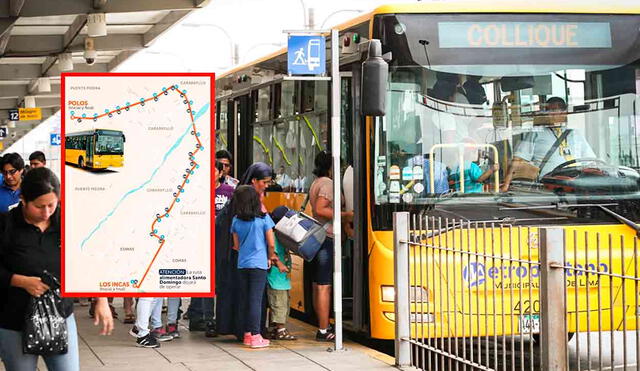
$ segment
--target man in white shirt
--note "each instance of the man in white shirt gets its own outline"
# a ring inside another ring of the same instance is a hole
[[[501,190],[507,191],[514,175],[530,164],[538,168],[539,172],[538,179],[553,170],[558,166],[571,160],[589,158],[596,158],[596,154],[584,137],[578,131],[566,128],[567,118],[567,104],[562,98],[552,97],[547,100],[546,107],[548,116],[545,117],[548,125],[535,127],[533,131],[526,133],[516,149],[512,161]]]

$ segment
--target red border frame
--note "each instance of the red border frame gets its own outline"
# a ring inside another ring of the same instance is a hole
[[[212,173],[210,177],[211,187],[211,201],[209,205],[211,217],[210,221],[211,261],[210,274],[211,280],[210,293],[196,293],[182,292],[178,293],[162,292],[126,293],[93,292],[73,293],[67,292],[65,288],[66,279],[65,266],[66,262],[65,251],[65,168],[66,164],[65,151],[65,123],[67,118],[65,112],[65,83],[66,77],[85,76],[110,77],[170,77],[188,76],[209,77],[211,82],[210,87],[210,98],[211,146],[210,153],[211,173],[215,163],[215,111],[216,107],[215,100],[215,73],[210,73],[61,73],[61,134],[62,142],[60,147],[61,151],[61,234],[61,268],[62,296],[67,297],[211,297],[215,295],[215,211],[212,207],[215,199],[215,180]]]

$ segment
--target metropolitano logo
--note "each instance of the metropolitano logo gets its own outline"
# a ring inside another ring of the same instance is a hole
[[[482,285],[486,282],[486,276],[485,265],[481,263],[477,262],[472,262],[463,268],[463,278],[467,283],[468,287],[470,288]]]

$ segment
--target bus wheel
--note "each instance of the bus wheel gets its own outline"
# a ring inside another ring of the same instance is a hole
[[[81,156],[78,160],[78,164],[80,168],[85,168],[84,164],[84,160]]]

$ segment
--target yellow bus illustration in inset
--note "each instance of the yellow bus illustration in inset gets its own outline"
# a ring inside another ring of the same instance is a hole
[[[65,163],[75,164],[82,168],[91,169],[105,169],[111,167],[124,167],[124,150],[125,136],[123,132],[118,130],[96,129],[73,133],[67,133],[65,136]]]

